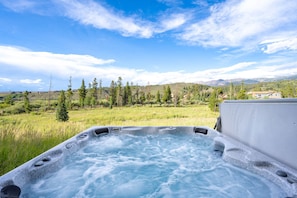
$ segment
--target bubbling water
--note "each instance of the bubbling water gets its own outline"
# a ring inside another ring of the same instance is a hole
[[[241,169],[235,167],[227,163],[222,160],[220,154],[213,151],[213,140],[205,136],[193,134],[155,134],[143,135],[121,134],[110,134],[99,139],[93,140],[86,146],[79,151],[70,156],[65,159],[65,166],[58,171],[46,177],[26,186],[22,194],[23,197],[119,197],[217,197],[285,197],[284,192],[280,188],[268,181],[258,176]]]

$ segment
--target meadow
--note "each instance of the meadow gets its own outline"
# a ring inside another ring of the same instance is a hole
[[[0,116],[0,175],[4,174],[52,147],[82,131],[92,126],[205,126],[214,127],[219,112],[211,112],[207,105],[193,105],[189,106],[177,107],[139,106],[127,107],[103,108],[85,109],[73,111],[69,111],[69,121],[65,122],[60,122],[56,121],[55,112],[42,112],[38,114],[20,114],[16,115]]]

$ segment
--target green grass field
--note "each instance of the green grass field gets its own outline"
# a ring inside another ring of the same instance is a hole
[[[213,127],[218,116],[218,112],[211,112],[207,105],[196,105],[198,106],[176,107],[151,107],[147,106],[139,107],[105,108],[87,109],[69,112],[70,121],[66,122],[57,122],[55,118],[55,112],[52,113],[46,112],[39,115],[29,114],[25,114],[6,116],[0,117],[0,175],[4,174],[41,153],[84,130],[92,126],[179,126],[206,126]]]

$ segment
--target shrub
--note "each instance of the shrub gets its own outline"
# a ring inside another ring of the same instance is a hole
[[[19,103],[16,104],[3,109],[3,114],[6,115],[16,114],[20,114],[25,112],[25,108],[24,108],[23,104]]]

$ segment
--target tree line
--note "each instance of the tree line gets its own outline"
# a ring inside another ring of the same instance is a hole
[[[162,95],[158,89],[156,95],[152,94],[149,87],[144,87],[136,85],[135,86],[131,83],[127,82],[123,86],[123,81],[120,76],[117,81],[112,80],[110,86],[108,90],[104,90],[102,87],[102,82],[100,79],[99,87],[96,78],[90,83],[88,89],[83,78],[80,88],[78,90],[79,101],[79,105],[81,108],[88,107],[93,107],[99,105],[108,106],[111,108],[114,106],[120,107],[123,106],[129,106],[137,104],[141,105],[150,104],[170,104],[173,100],[170,86],[168,85],[163,87],[163,91]],[[70,85],[67,91],[67,99],[68,108],[71,108],[73,92]]]
[[[281,92],[283,98],[292,97],[297,97],[297,80],[286,80],[274,82],[251,84],[246,85],[242,82],[241,84],[233,84],[232,82],[226,86],[219,86],[213,87],[199,84],[179,83],[167,85],[153,86],[154,85],[141,86],[135,85],[131,82],[127,82],[123,83],[123,79],[119,76],[117,80],[112,80],[109,87],[102,87],[102,81],[95,78],[87,86],[83,78],[79,88],[75,90],[72,87],[72,79],[70,76],[67,91],[57,91],[53,94],[47,93],[47,104],[39,102],[41,100],[33,99],[36,93],[27,91],[20,93],[12,93],[0,98],[0,115],[23,113],[28,113],[32,112],[37,113],[41,111],[55,110],[57,115],[57,120],[65,121],[69,119],[68,114],[68,110],[72,110],[84,108],[107,107],[111,108],[116,107],[140,105],[174,106],[196,104],[207,104],[212,111],[218,111],[219,103],[225,100],[232,100],[251,99],[251,95],[246,94],[250,91],[264,91],[271,90]]]

